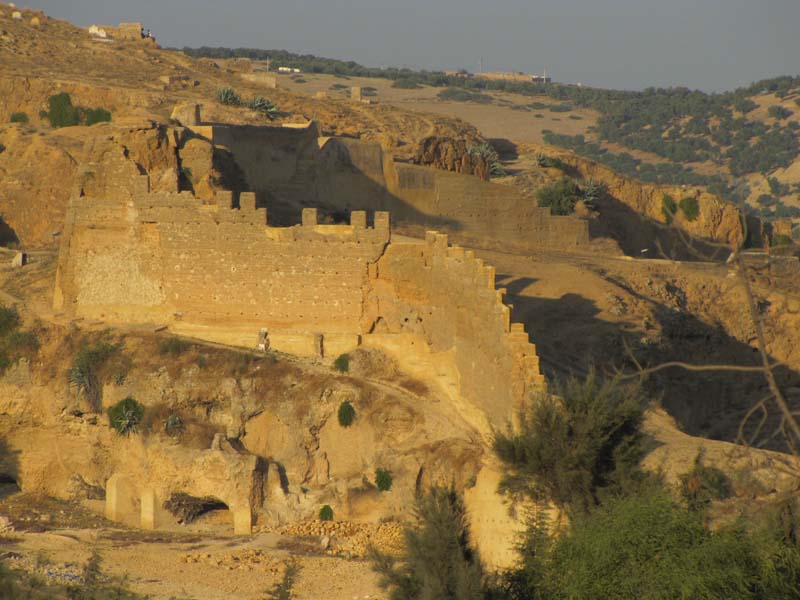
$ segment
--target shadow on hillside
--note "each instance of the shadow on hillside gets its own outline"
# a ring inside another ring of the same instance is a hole
[[[566,294],[556,300],[525,295],[524,290],[533,280],[525,278],[507,280],[509,275],[498,275],[499,286],[508,289],[507,302],[513,304],[512,321],[524,323],[540,357],[542,371],[551,379],[572,375],[583,376],[591,364],[609,377],[619,370],[634,372],[634,365],[624,348],[623,339],[644,368],[671,361],[681,361],[692,364],[725,364],[741,366],[759,366],[760,357],[752,347],[733,338],[720,327],[711,326],[691,315],[637,295],[653,307],[657,323],[652,323],[646,335],[637,324],[614,322],[599,318],[600,310],[593,301],[577,294]],[[691,372],[678,368],[670,368],[650,376],[644,386],[648,397],[661,403],[687,433],[731,442],[736,441],[740,423],[749,409],[770,391],[761,373],[725,372]],[[778,450],[787,451],[785,439],[779,435],[771,439],[781,420],[775,408],[771,408],[762,432],[753,444]],[[783,390],[800,386],[800,372],[781,366],[775,373]],[[752,435],[761,417],[760,412],[744,430],[746,436]],[[800,409],[800,399],[794,397],[792,409]]]
[[[19,452],[11,449],[5,440],[0,439],[0,499],[17,492],[21,489],[20,488],[17,481],[18,477],[18,458]]]
[[[19,239],[14,229],[3,219],[2,215],[0,215],[0,246],[6,247],[12,244],[19,244]]]
[[[274,183],[265,188],[255,190],[257,208],[267,208],[269,225],[290,226],[301,223],[302,207],[318,208],[319,223],[348,223],[350,212],[360,210],[367,211],[368,225],[373,225],[374,211],[390,211],[393,223],[418,225],[424,228],[458,232],[463,226],[457,219],[423,212],[389,191],[383,184],[355,166],[347,146],[341,145],[335,149],[336,156],[323,160],[308,156],[309,151],[305,150],[298,155],[298,163],[315,161],[312,172],[296,172],[289,180]],[[239,181],[232,180],[230,188],[236,193],[249,189],[243,176]]]
[[[589,231],[591,239],[607,237],[614,239],[626,255],[647,258],[664,258],[687,261],[704,261],[725,259],[729,253],[725,248],[719,248],[685,234],[681,235],[673,229],[642,215],[606,192],[595,203],[600,217],[589,220]],[[687,240],[691,240],[692,248],[687,247]]]

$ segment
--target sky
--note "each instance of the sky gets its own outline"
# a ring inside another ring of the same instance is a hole
[[[162,46],[218,46],[278,49],[348,60],[375,67],[392,66],[442,70],[463,68],[476,72],[482,58],[484,71],[521,71],[541,74],[545,68],[555,81],[621,89],[676,86],[720,92],[778,75],[796,75],[800,70],[800,0],[312,0],[26,0],[25,5],[82,26],[140,20],[155,35]]]

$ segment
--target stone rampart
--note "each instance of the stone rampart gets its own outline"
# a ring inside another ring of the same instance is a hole
[[[521,407],[532,391],[544,388],[545,382],[540,370],[535,347],[530,342],[522,324],[510,323],[510,308],[503,303],[504,289],[495,289],[495,269],[474,256],[473,252],[458,246],[448,246],[448,236],[428,231],[424,244],[391,244],[378,264],[374,286],[379,317],[374,329],[391,333],[414,333],[423,335],[434,352],[453,352],[460,379],[459,386],[461,395],[486,412],[491,421],[500,424]]]

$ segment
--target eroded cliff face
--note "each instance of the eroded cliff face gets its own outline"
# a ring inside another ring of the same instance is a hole
[[[558,157],[580,177],[587,180],[591,179],[606,185],[610,195],[638,215],[666,225],[666,219],[663,209],[663,198],[665,194],[669,195],[677,202],[686,197],[697,199],[700,212],[696,219],[690,221],[679,209],[674,215],[673,224],[692,236],[734,246],[742,241],[744,232],[737,207],[700,188],[689,186],[666,186],[643,183],[621,175],[605,166],[556,147],[543,145],[523,145],[520,150],[533,155],[540,152],[552,157]],[[756,242],[761,231],[753,231]]]

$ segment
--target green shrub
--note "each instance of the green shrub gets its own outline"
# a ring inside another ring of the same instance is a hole
[[[159,342],[158,350],[160,354],[164,355],[168,354],[174,356],[180,355],[190,348],[190,344],[187,342],[176,337],[170,337]]]
[[[80,121],[80,111],[72,105],[71,97],[68,93],[64,92],[48,97],[48,111],[43,114],[54,128],[73,126],[79,125]]]
[[[356,412],[350,401],[343,401],[340,405],[338,411],[338,421],[341,427],[347,428],[351,426],[356,416]]]
[[[15,331],[6,337],[6,346],[11,350],[17,353],[30,353],[35,352],[39,349],[40,345],[39,339],[35,332],[31,331]]]
[[[664,194],[662,197],[662,206],[661,208],[662,214],[668,224],[672,223],[673,218],[676,213],[678,208],[674,198],[668,194]]]
[[[568,116],[569,119],[574,120],[580,120],[584,119],[579,115],[576,115],[572,114]]]
[[[506,175],[506,173],[499,158],[497,151],[488,143],[486,142],[467,148],[468,155],[469,154],[481,156],[489,164],[490,172],[490,176],[501,177]]]
[[[333,510],[330,505],[326,504],[320,508],[319,515],[319,520],[324,521],[332,521],[334,518],[334,514]]]
[[[537,153],[536,157],[537,165],[543,168],[556,168],[561,170],[565,170],[566,166],[564,162],[560,158],[556,157],[552,157],[543,153]]]
[[[438,92],[437,96],[440,100],[462,102],[472,102],[482,104],[490,104],[492,101],[492,97],[486,94],[475,92],[461,88],[447,88]]]
[[[348,89],[348,85],[337,83],[335,83],[331,85],[329,89],[337,91],[342,90]]]
[[[271,120],[272,120],[281,114],[276,106],[270,101],[260,96],[256,96],[251,102],[247,103],[247,106],[252,109],[261,112]]]
[[[643,437],[640,428],[643,417],[643,402],[638,388],[614,380],[602,381],[591,371],[584,381],[573,378],[557,383],[554,390],[557,397],[542,394],[521,415],[518,433],[496,434],[493,445],[496,454],[504,464],[506,473],[501,482],[501,489],[531,497],[534,501],[550,500],[572,512],[585,512],[597,505],[603,492],[627,489],[645,479],[638,466],[643,452]]]
[[[125,435],[136,433],[136,430],[144,415],[144,407],[131,396],[129,396],[117,403],[108,410],[109,422],[111,426],[120,434]]]
[[[778,120],[783,120],[793,115],[792,111],[780,105],[776,105],[768,107],[768,114],[769,116]]]
[[[412,78],[399,78],[394,80],[391,87],[399,89],[419,89],[422,87]]]
[[[109,122],[112,120],[110,111],[102,108],[86,109],[84,115],[85,125],[90,126],[102,122]]]
[[[732,493],[732,485],[726,474],[716,467],[703,465],[704,451],[701,449],[696,456],[692,470],[680,476],[680,487],[681,495],[690,510],[696,512],[707,509],[713,500],[721,500],[729,498]]]
[[[333,366],[336,370],[340,372],[345,373],[349,371],[349,354],[342,354],[334,360]]]
[[[562,113],[569,112],[574,108],[571,104],[567,103],[563,103],[561,104],[549,105],[548,108],[551,112]]]
[[[690,222],[696,220],[700,213],[699,204],[696,197],[683,197],[679,203],[679,207],[685,218]]]
[[[790,236],[783,234],[774,234],[771,239],[773,247],[790,246],[794,243]]]
[[[7,307],[0,304],[0,337],[4,337],[6,336],[18,328],[20,324],[20,320],[19,315],[16,309],[12,307]]]
[[[235,106],[240,106],[242,102],[241,98],[233,88],[229,87],[218,88],[216,92],[217,99],[221,104]]]
[[[375,480],[376,486],[380,492],[390,491],[393,483],[393,478],[391,472],[387,470],[382,468],[377,468],[375,475]]]
[[[433,488],[427,494],[418,496],[414,510],[414,520],[404,531],[405,545],[403,554],[399,557],[384,554],[374,548],[370,548],[370,557],[373,568],[379,575],[379,585],[390,592],[389,599],[394,600],[425,600],[429,599],[484,600],[485,596],[483,570],[477,554],[471,549],[464,505],[453,489]]]
[[[19,123],[24,124],[29,122],[29,116],[24,112],[16,112],[10,115],[10,123]]]
[[[573,214],[577,201],[582,199],[583,193],[580,187],[574,179],[567,177],[563,177],[551,185],[538,189],[535,194],[540,207],[550,207],[552,215],[568,215]]]
[[[648,493],[613,499],[590,515],[577,516],[566,533],[548,544],[540,534],[534,543],[527,545],[521,573],[515,578],[521,594],[526,593],[524,583],[532,580],[539,585],[534,596],[517,596],[551,600],[584,599],[647,600],[665,600],[674,598],[720,600],[788,597],[755,594],[761,569],[757,547],[740,528],[729,528],[712,535],[696,516],[675,503],[666,491],[655,490]],[[530,573],[531,567],[538,568],[538,573]]]

